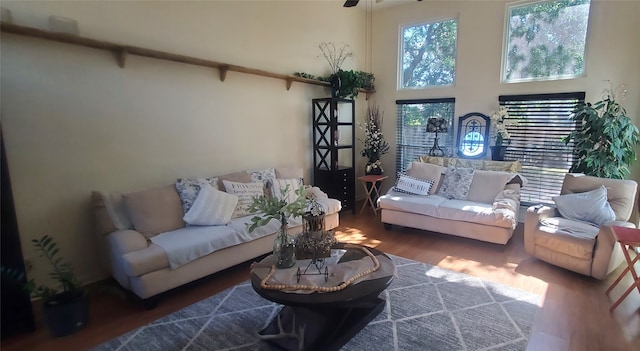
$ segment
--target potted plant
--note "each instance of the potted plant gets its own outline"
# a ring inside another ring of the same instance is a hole
[[[359,88],[373,90],[374,74],[362,71],[342,70],[341,67],[345,60],[353,56],[350,46],[344,43],[338,44],[323,42],[319,46],[323,56],[329,64],[332,74],[324,80],[329,81],[332,92],[332,97],[343,98],[353,98],[357,97]]]
[[[578,128],[562,139],[565,144],[573,142],[578,157],[571,167],[569,171],[604,178],[625,179],[630,173],[629,167],[636,158],[635,148],[639,142],[638,128],[632,124],[631,119],[626,115],[626,111],[615,99],[613,88],[606,90],[606,98],[593,104],[589,103],[581,103],[573,112],[571,119],[577,122]]]
[[[64,262],[58,255],[60,249],[49,235],[45,235],[41,238],[32,240],[33,245],[41,255],[52,267],[50,277],[59,283],[59,287],[53,288],[43,285],[37,285],[33,279],[28,280],[23,288],[34,297],[42,299],[43,307],[43,318],[52,335],[58,337],[75,333],[86,325],[88,321],[88,300],[86,292],[72,270],[71,266]],[[21,281],[25,273],[10,268],[2,267],[2,273],[14,281]]]
[[[495,144],[491,147],[490,145],[492,160],[501,161],[505,159],[504,158],[507,146],[511,144],[511,137],[507,128],[508,126],[513,125],[515,121],[509,118],[508,109],[502,105],[497,112],[492,112],[490,117],[491,123],[491,134],[495,139]]]
[[[250,213],[261,212],[261,216],[255,216],[251,218],[251,223],[248,228],[250,233],[258,227],[265,225],[274,218],[280,222],[280,228],[274,240],[274,245],[273,254],[277,268],[288,268],[294,265],[296,261],[295,252],[295,238],[288,234],[288,219],[292,217],[298,217],[303,215],[306,211],[307,203],[304,186],[295,190],[295,199],[290,202],[287,201],[289,189],[289,184],[281,192],[281,197],[272,196],[270,197],[265,196],[255,197],[249,209]]]
[[[366,121],[364,125],[360,124],[359,127],[364,131],[364,139],[359,139],[363,144],[363,148],[361,152],[362,156],[367,158],[367,164],[365,170],[365,174],[382,174],[384,171],[381,166],[380,157],[389,151],[389,145],[382,133],[383,114],[377,106],[368,106],[366,114]]]

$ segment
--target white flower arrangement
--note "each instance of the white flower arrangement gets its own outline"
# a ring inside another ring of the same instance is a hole
[[[372,107],[367,109],[367,120],[364,125],[359,123],[359,127],[364,131],[365,135],[364,139],[359,139],[363,144],[363,150],[361,151],[361,155],[368,158],[369,163],[373,163],[379,160],[381,156],[389,151],[389,145],[386,140],[385,140],[381,130],[382,119],[382,115],[377,107]]]
[[[497,112],[495,111],[492,112],[490,117],[491,121],[491,135],[495,140],[495,146],[502,146],[505,141],[509,145],[511,142],[511,136],[507,128],[509,126],[517,124],[515,120],[510,118],[510,116],[506,107],[502,106]]]

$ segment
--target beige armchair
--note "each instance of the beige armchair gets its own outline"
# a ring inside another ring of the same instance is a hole
[[[610,225],[630,227],[636,226],[628,221],[632,212],[638,184],[632,180],[607,179],[577,174],[567,174],[564,179],[561,194],[567,194],[582,193],[596,189],[603,185],[607,191],[607,200],[616,216],[615,221],[604,223],[598,228],[562,217],[556,208],[541,205],[529,207],[526,214],[524,229],[525,251],[535,257],[547,262],[566,269],[599,279],[603,279],[612,271],[619,266],[623,258],[619,245],[615,245],[616,242],[611,231]],[[578,228],[575,232],[570,228],[574,225]]]

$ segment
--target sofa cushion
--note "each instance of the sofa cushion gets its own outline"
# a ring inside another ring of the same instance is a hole
[[[495,209],[493,205],[484,203],[465,200],[449,199],[438,206],[437,217],[445,219],[483,224],[492,226],[508,228],[515,228],[518,222],[516,213],[512,210],[504,208],[499,210]]]
[[[210,184],[213,188],[218,189],[218,177],[211,177],[209,178],[180,178],[176,180],[175,186],[182,203],[184,213],[187,213],[192,205],[198,194],[200,190],[200,184],[205,183]]]
[[[472,201],[476,201],[486,203],[492,203],[500,191],[504,190],[507,183],[514,177],[513,173],[493,171],[476,170],[473,175],[472,181],[469,188],[467,199]]]
[[[238,198],[238,202],[234,211],[232,218],[244,217],[250,214],[249,208],[253,202],[253,198],[256,197],[264,196],[264,183],[242,183],[223,180],[225,188],[229,194],[236,195]]]
[[[558,210],[563,217],[570,219],[589,222],[594,224],[599,225],[615,220],[616,217],[614,212],[607,200],[607,190],[603,185],[598,188],[588,192],[560,195],[553,198]]]
[[[538,228],[539,230],[534,237],[535,244],[557,252],[581,259],[588,260],[592,260],[595,241],[595,237],[598,233],[598,228],[593,227],[591,235],[586,235],[583,237],[572,234],[560,229],[556,226],[541,222]],[[587,229],[588,224],[585,224],[587,227],[582,227],[581,230]]]
[[[437,191],[446,170],[446,168],[438,165],[428,163],[420,162],[412,162],[410,166],[405,173],[410,176],[416,178],[420,179],[429,180],[433,182],[429,193],[434,195]]]
[[[448,199],[438,195],[426,196],[421,196],[401,193],[394,191],[392,187],[388,193],[382,196],[378,200],[378,204],[380,208],[426,215],[434,217],[438,217],[437,211],[439,206]]]
[[[271,190],[271,196],[280,200],[284,200],[288,203],[294,202],[297,198],[296,190],[300,188],[303,185],[301,179],[297,178],[285,179],[276,179],[278,178],[272,180],[273,184]]]
[[[251,183],[252,181],[250,175],[246,172],[234,172],[236,173],[232,173],[217,177],[219,178],[219,184],[218,189],[224,191],[228,192],[229,191],[225,188],[223,180],[231,181],[232,182],[247,183]]]
[[[189,211],[184,215],[183,219],[187,224],[194,225],[225,225],[230,221],[235,210],[238,200],[237,196],[214,189],[212,186],[206,183],[202,183],[199,193]]]
[[[434,180],[426,180],[417,178],[400,173],[398,173],[398,177],[395,185],[393,190],[400,192],[409,194],[420,195],[430,195],[430,190],[434,184]]]
[[[448,167],[443,180],[438,195],[451,199],[456,199],[463,200],[467,199],[469,190],[475,170],[471,168],[462,168]]]
[[[124,204],[130,219],[135,229],[146,237],[149,238],[160,233],[174,230],[186,226],[182,218],[184,214],[180,199],[174,185],[172,184],[162,187],[151,188],[136,192],[128,193],[123,196]]]

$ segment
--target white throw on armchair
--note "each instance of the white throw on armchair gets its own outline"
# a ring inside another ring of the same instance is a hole
[[[564,179],[560,196],[554,199],[558,208],[540,205],[529,207],[526,214],[524,230],[525,248],[526,252],[542,260],[569,270],[602,280],[622,262],[622,254],[611,232],[611,225],[630,227],[636,226],[628,221],[632,212],[638,183],[631,180],[606,179],[578,174],[567,174]]]

